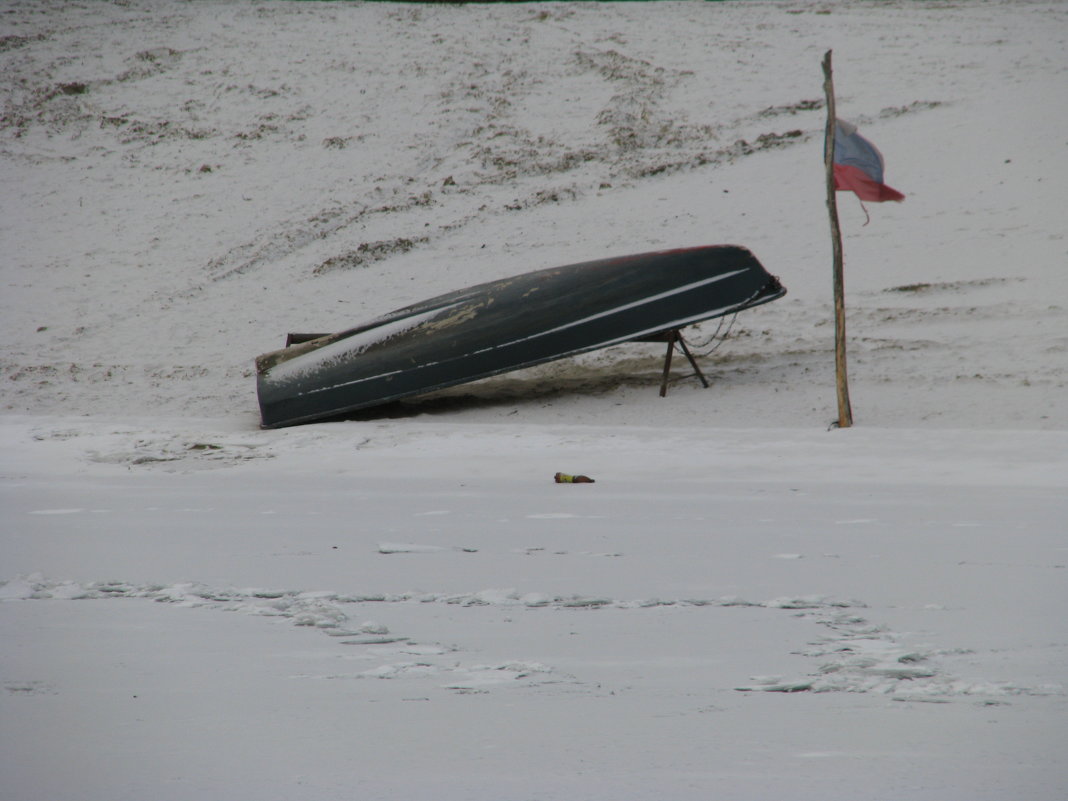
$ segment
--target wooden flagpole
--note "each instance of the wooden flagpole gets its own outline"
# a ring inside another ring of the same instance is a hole
[[[833,165],[836,120],[835,103],[832,74],[832,50],[827,50],[822,63],[827,113],[824,152],[827,200],[832,240],[835,325],[835,355],[838,416],[838,426],[842,428],[850,427],[853,421],[848,389],[846,353],[846,335],[843,268],[843,252],[837,207]]]

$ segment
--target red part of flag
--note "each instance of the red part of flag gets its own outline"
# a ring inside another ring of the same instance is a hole
[[[839,191],[852,191],[863,201],[879,202],[888,201],[904,201],[905,195],[889,186],[876,181],[858,167],[850,165],[833,164],[835,189]]]

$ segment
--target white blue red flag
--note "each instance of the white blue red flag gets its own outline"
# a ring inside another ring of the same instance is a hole
[[[905,196],[884,183],[884,163],[882,155],[872,143],[858,134],[856,126],[840,118],[836,122],[833,167],[836,191],[852,191],[863,201],[881,202],[890,200],[902,201]]]

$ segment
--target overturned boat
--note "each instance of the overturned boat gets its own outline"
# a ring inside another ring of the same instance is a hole
[[[663,251],[605,259],[532,272],[467,288],[403,308],[354,328],[292,344],[257,358],[257,387],[263,428],[273,428],[318,420],[624,342],[646,338],[775,300],[786,291],[745,247],[717,245]]]

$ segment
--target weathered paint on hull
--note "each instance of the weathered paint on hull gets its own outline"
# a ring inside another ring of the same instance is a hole
[[[541,270],[464,289],[401,309],[361,326],[258,357],[257,384],[263,426],[269,428],[313,421],[639,338],[769,302],[786,292],[747,249],[734,246],[707,246],[627,256]]]

